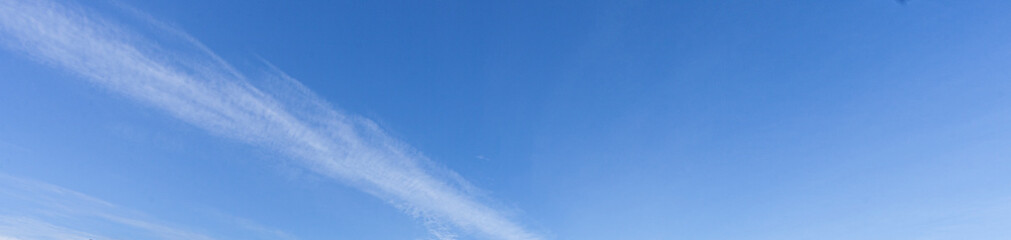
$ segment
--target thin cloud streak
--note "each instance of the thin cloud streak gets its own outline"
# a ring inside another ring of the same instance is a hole
[[[212,240],[216,239],[206,235],[183,230],[150,220],[142,214],[78,192],[49,184],[0,174],[0,204],[8,207],[0,212],[0,238],[25,239],[111,239],[94,232],[101,230],[83,223],[103,222],[117,227],[117,232],[131,232],[155,239],[179,239]]]
[[[110,239],[110,238],[57,226],[46,222],[31,218],[23,217],[16,217],[0,216],[0,240],[51,240],[74,239]]]
[[[473,188],[450,171],[435,167],[423,156],[405,144],[391,137],[370,120],[339,112],[298,82],[272,67],[264,70],[273,73],[263,79],[271,87],[268,94],[250,83],[249,79],[190,36],[149,18],[145,19],[155,33],[170,36],[155,40],[144,34],[127,28],[81,8],[45,1],[0,0],[0,38],[9,48],[52,66],[67,70],[105,88],[162,110],[175,117],[217,135],[278,151],[299,161],[314,172],[343,181],[387,201],[415,217],[428,222],[445,222],[461,229],[496,239],[542,239],[508,218],[504,212],[480,201],[471,192]],[[433,230],[439,238],[452,239],[454,235],[442,230]]]

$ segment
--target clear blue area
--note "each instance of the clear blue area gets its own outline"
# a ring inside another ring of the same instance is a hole
[[[997,239],[1011,236],[1011,9],[1010,1],[865,0],[839,1],[293,1],[122,0],[122,4],[174,24],[241,69],[267,60],[340,108],[375,120],[392,134],[479,187],[502,206],[517,211],[515,219],[550,239]],[[239,216],[304,239],[427,239],[425,225],[372,196],[301,169],[278,154],[217,137],[171,117],[9,50],[0,52],[0,172],[64,187],[194,229],[215,232],[216,214]],[[83,4],[101,13],[118,14],[117,7]]]

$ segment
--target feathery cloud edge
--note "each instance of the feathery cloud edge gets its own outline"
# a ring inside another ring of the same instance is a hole
[[[372,121],[336,110],[297,81],[278,71],[269,80],[281,85],[282,95],[268,93],[250,83],[250,79],[187,34],[150,18],[147,23],[155,28],[155,33],[169,36],[155,40],[83,8],[49,1],[0,0],[0,39],[8,48],[51,66],[66,70],[102,87],[160,109],[177,118],[217,135],[277,151],[298,161],[316,173],[340,180],[387,201],[417,218],[451,225],[495,239],[533,240],[543,238],[506,217],[504,212],[479,201],[468,192],[469,184],[457,178],[440,178],[437,173],[453,175],[451,171],[434,169],[426,164],[428,160],[405,144],[391,137]],[[451,240],[454,235],[438,230],[436,236]]]

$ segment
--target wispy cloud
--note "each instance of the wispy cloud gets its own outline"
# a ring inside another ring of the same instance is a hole
[[[206,235],[184,230],[151,220],[145,215],[72,190],[49,184],[0,174],[0,202],[4,207],[0,212],[0,240],[4,237],[12,239],[112,239],[101,235],[99,231],[110,232],[108,228],[102,226],[112,226],[114,232],[132,236],[153,239],[182,239],[211,240],[216,239]]]
[[[274,73],[262,79],[270,87],[268,92],[251,84],[249,78],[185,33],[147,17],[144,21],[153,31],[147,34],[124,26],[83,8],[48,1],[0,0],[0,36],[8,47],[49,65],[66,70],[105,88],[158,108],[177,118],[218,135],[277,151],[291,157],[315,172],[355,186],[384,200],[418,218],[442,227],[446,224],[493,239],[538,239],[542,238],[507,217],[503,211],[489,206],[470,193],[473,188],[450,171],[436,167],[423,156],[405,144],[391,137],[372,121],[338,111],[295,80],[269,66],[262,70]],[[442,230],[434,230],[440,238],[453,239],[454,235]]]
[[[31,218],[25,217],[14,217],[0,216],[0,240],[47,240],[70,239],[110,239],[110,238],[57,226],[46,222]]]

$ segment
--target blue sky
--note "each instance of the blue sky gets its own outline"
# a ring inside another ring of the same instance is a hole
[[[419,1],[50,1],[0,0],[0,240],[49,239],[874,239],[996,239],[1011,234],[1011,111],[1006,106],[1011,88],[1011,2],[914,0],[902,5],[890,0],[739,2],[657,1]]]

